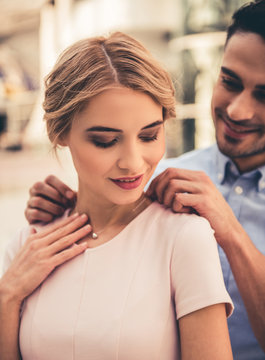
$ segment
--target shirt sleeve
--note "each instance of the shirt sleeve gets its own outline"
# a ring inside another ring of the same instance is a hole
[[[195,215],[190,215],[189,219],[182,228],[176,239],[171,263],[172,285],[174,290],[177,319],[192,312],[214,304],[225,303],[226,307],[227,316],[230,316],[233,310],[233,306],[232,301],[225,287],[216,241],[214,237],[214,233],[206,219]]]
[[[6,247],[5,250],[3,258],[3,264],[1,273],[3,274],[6,272],[13,260],[16,255],[17,254],[29,235],[30,231],[30,227],[29,226],[19,230],[13,238],[8,242]]]

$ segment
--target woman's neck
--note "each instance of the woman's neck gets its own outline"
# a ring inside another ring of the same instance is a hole
[[[114,204],[105,200],[101,199],[93,193],[89,195],[85,193],[80,189],[77,195],[77,200],[74,212],[82,213],[86,213],[92,226],[95,231],[100,231],[106,227],[127,225],[129,223],[150,204],[150,200],[144,196],[144,192],[141,197],[134,202],[129,204],[121,205]]]

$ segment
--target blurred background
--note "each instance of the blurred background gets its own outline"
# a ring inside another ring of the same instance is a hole
[[[43,78],[50,70],[60,52],[71,43],[82,38],[95,35],[103,35],[116,30],[126,32],[141,41],[165,67],[169,71],[176,86],[178,100],[177,117],[167,124],[167,157],[177,156],[192,149],[208,146],[214,141],[214,133],[210,113],[210,104],[212,89],[218,73],[225,37],[225,29],[229,23],[233,12],[246,1],[242,0],[52,0],[0,0],[0,181],[0,261],[6,241],[12,237],[18,228],[25,225],[24,211],[28,197],[28,188],[38,180],[42,180],[49,174],[55,174],[74,188],[75,182],[68,151],[60,151],[58,160],[51,151],[42,119]]]

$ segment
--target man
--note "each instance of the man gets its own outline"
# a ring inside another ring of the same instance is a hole
[[[261,0],[242,7],[233,15],[233,23],[228,29],[223,60],[218,80],[213,92],[212,103],[212,114],[215,127],[217,144],[207,149],[194,151],[178,158],[168,159],[161,163],[159,171],[166,170],[153,180],[146,194],[177,212],[193,210],[208,219],[213,229],[218,243],[225,282],[236,308],[228,322],[234,358],[238,360],[258,360],[265,359],[265,205],[265,0]],[[47,200],[52,199],[65,205],[68,199],[73,199],[73,193],[55,177],[48,177],[44,183],[35,184],[31,190],[31,196],[26,213],[28,221],[40,220],[49,221],[53,214],[58,214],[63,208]]]

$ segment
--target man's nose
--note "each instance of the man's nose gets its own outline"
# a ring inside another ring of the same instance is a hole
[[[233,120],[237,121],[242,120],[248,120],[254,118],[255,108],[254,100],[250,94],[246,92],[242,92],[236,96],[232,97],[230,103],[227,108],[227,113],[229,117]]]

